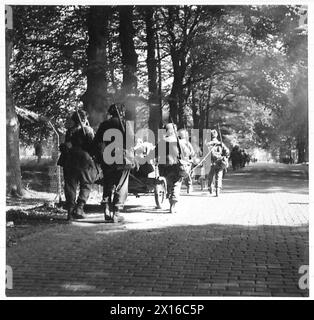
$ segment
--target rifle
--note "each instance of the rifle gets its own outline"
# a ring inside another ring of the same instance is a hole
[[[191,173],[191,164],[190,162],[183,159],[182,151],[178,135],[171,117],[170,115],[171,124],[172,122],[173,127],[177,142],[178,152],[179,152],[178,159],[179,168],[182,177],[189,177]]]
[[[76,107],[76,111],[80,125],[82,129],[84,136],[85,137],[87,137],[85,128],[84,126],[81,118],[77,108]],[[95,167],[97,172],[97,176],[99,175],[100,169],[98,167],[94,158],[95,157],[91,155],[92,160],[94,164],[94,168]],[[90,153],[89,151],[88,153]]]
[[[219,139],[222,145],[223,141],[222,143],[222,137],[219,123],[218,122],[218,127]]]
[[[80,125],[84,134],[85,137],[86,135],[86,133],[85,128],[83,124],[79,113],[77,107],[76,109],[76,114],[77,114]]]
[[[111,191],[111,203],[115,202],[114,201],[115,196],[116,196],[127,179],[130,173],[130,170],[123,170],[119,181],[117,185],[114,184]],[[115,109],[116,110],[120,125],[124,134],[126,134],[126,129],[122,121],[120,113],[118,108],[115,103],[114,105]]]
[[[176,137],[178,150],[179,152],[178,159],[182,159],[182,153],[181,146],[179,142],[179,137],[178,137],[174,122],[173,121],[171,115],[169,115],[173,128],[174,132]]]
[[[221,145],[223,152],[222,150],[222,154],[225,154],[223,157],[223,159],[226,159],[227,163],[226,162],[226,167],[224,168],[225,170],[228,166],[228,155],[226,155],[226,150],[225,152],[224,149],[224,144],[223,144],[221,132],[219,122],[218,124],[218,129],[219,137]]]
[[[118,116],[119,122],[122,128],[123,133],[127,132],[126,131],[120,115],[119,109],[117,107],[115,103],[114,106]]]

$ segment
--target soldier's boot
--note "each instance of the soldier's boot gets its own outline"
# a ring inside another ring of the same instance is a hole
[[[212,191],[212,187],[211,184],[208,188],[209,193],[212,194],[213,190]]]
[[[171,201],[170,206],[170,213],[173,214],[177,212],[176,209],[176,203],[178,202],[174,201]]]
[[[107,202],[105,202],[104,205],[104,217],[105,221],[112,221],[112,215],[111,215],[109,207],[109,203]]]
[[[121,220],[120,213],[120,209],[118,205],[114,205],[113,208],[113,212],[112,210],[113,216],[113,222],[117,223],[118,222]]]
[[[205,188],[205,181],[202,177],[200,181],[201,185],[201,190],[202,192]]]
[[[78,202],[77,204],[73,215],[74,219],[82,219],[86,218],[86,216],[84,212],[84,203],[82,202]]]
[[[218,197],[219,196],[221,192],[221,188],[219,187],[217,187],[216,190],[216,197]]]
[[[73,215],[75,210],[75,206],[70,206],[69,208],[68,206],[67,213],[67,221],[70,221],[74,219]]]

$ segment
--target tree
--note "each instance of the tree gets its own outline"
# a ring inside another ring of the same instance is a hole
[[[166,31],[164,39],[163,39],[167,45],[167,50],[171,57],[173,74],[173,80],[171,90],[168,99],[171,117],[174,122],[179,124],[179,127],[183,127],[186,121],[185,118],[184,101],[189,94],[185,92],[183,83],[189,66],[191,62],[191,51],[193,40],[198,34],[199,28],[204,21],[211,27],[219,18],[222,13],[222,8],[218,6],[169,6],[160,8],[160,12],[163,17]]]
[[[126,109],[126,118],[135,122],[136,118],[137,87],[137,60],[138,56],[136,52],[134,43],[133,10],[133,6],[119,6],[119,36],[121,51],[122,59],[123,75],[123,79],[121,87],[121,100],[125,101]]]
[[[297,123],[306,123],[306,113],[307,100],[297,94],[308,81],[300,76],[306,73],[306,41],[295,35],[294,30],[299,17],[298,6],[156,6],[152,7],[124,6],[87,7],[79,6],[15,6],[18,19],[11,70],[13,98],[19,110],[28,110],[51,119],[61,128],[63,119],[74,107],[84,91],[82,99],[94,126],[100,122],[109,102],[126,102],[128,120],[134,120],[141,107],[141,115],[155,133],[159,125],[161,100],[168,101],[172,119],[182,127],[208,128],[220,123],[224,135],[234,138],[237,133],[241,141],[248,144],[252,137],[263,146],[263,131],[282,130],[282,134],[299,137],[300,151],[306,143],[306,131],[298,133],[291,124],[286,130],[280,119],[292,119],[292,115],[303,115]],[[51,134],[45,125],[31,124],[21,117],[21,138],[31,143],[33,138],[39,135],[47,136]],[[263,108],[268,115],[261,125],[258,118]],[[296,48],[303,48],[301,56]],[[146,127],[147,123],[141,123],[141,127]]]
[[[287,47],[288,59],[293,65],[295,71],[290,93],[290,117],[288,122],[291,135],[293,136],[296,141],[296,147],[298,151],[298,162],[300,163],[308,161],[309,154],[308,107],[308,65],[307,60],[308,56],[307,52],[308,36],[307,26],[303,25],[295,29],[286,43]]]
[[[97,127],[102,120],[105,113],[108,107],[107,76],[107,56],[108,30],[108,25],[111,8],[106,6],[91,6],[88,13],[87,20],[89,40],[88,42],[87,55],[88,63],[85,71],[87,78],[87,89],[82,98],[86,109],[88,112],[91,125]]]
[[[259,108],[264,107],[269,115],[273,112],[273,118],[287,108],[288,102],[287,90],[292,82],[291,64],[288,63],[285,50],[285,45],[293,30],[299,18],[298,8],[291,6],[236,6],[224,8],[224,14],[216,25],[211,27],[207,24],[202,24],[202,31],[194,37],[190,56],[192,61],[186,73],[184,86],[187,94],[193,93],[184,103],[190,107],[194,128],[212,127],[216,122],[225,123],[224,129],[234,136],[234,128],[238,127],[234,121],[225,122],[225,118],[231,119],[231,114],[243,127],[246,122],[249,128],[244,135],[243,129],[238,128],[239,136],[247,137],[247,142],[241,141],[249,146],[249,140],[252,136],[252,130],[256,129],[256,135],[261,134],[261,130],[257,130],[259,126],[258,120]],[[263,132],[268,131],[272,137],[273,128],[279,134],[279,126],[270,123],[263,127]],[[245,110],[248,106],[246,100],[255,106],[250,117]],[[263,143],[259,145],[271,147],[270,143]],[[243,115],[252,120],[247,122]],[[251,121],[256,122],[256,127]]]
[[[19,108],[31,111],[52,120],[58,129],[62,129],[63,121],[78,103],[80,92],[85,91],[86,81],[82,73],[87,64],[86,52],[87,44],[87,32],[85,20],[86,8],[70,6],[14,6],[15,16],[15,30],[13,56],[11,64],[10,75],[12,82],[12,91],[15,103]],[[21,126],[20,135],[22,141],[30,145],[40,136],[46,138],[51,135],[51,129],[43,122],[36,122],[32,123],[20,117]]]
[[[148,124],[149,128],[154,134],[155,138],[159,137],[158,136],[158,129],[160,125],[161,117],[161,111],[159,101],[159,95],[157,83],[157,61],[155,52],[156,50],[156,39],[154,24],[154,7],[144,7],[144,15],[146,27],[147,56],[148,87],[149,95],[148,101],[149,107],[149,117]]]
[[[13,40],[13,30],[6,30],[6,36],[5,40],[6,50],[6,128],[7,132],[6,139],[7,148],[6,153],[6,162],[7,166],[6,170],[7,174],[6,179],[7,177],[6,193],[16,196],[23,196],[23,191],[19,154],[19,123],[14,104],[12,95],[9,77],[10,61],[12,56]],[[12,15],[14,11],[12,7]]]

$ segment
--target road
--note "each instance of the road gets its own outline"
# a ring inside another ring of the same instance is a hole
[[[6,289],[7,296],[168,296],[176,297],[187,296],[275,296],[307,297],[310,291],[299,285],[302,280],[299,270],[309,264],[308,222],[309,213],[308,177],[304,165],[290,165],[266,163],[257,163],[235,172],[229,171],[224,180],[223,193],[217,198],[195,186],[193,194],[187,195],[183,188],[177,214],[170,215],[167,210],[158,210],[154,208],[153,196],[129,197],[123,213],[124,222],[116,224],[96,223],[102,215],[90,214],[91,222],[81,222],[58,224],[27,236],[15,246],[7,248],[7,264],[13,269],[13,289]]]

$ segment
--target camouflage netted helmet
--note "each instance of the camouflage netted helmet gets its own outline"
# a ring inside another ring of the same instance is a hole
[[[117,115],[118,110],[117,112],[117,106],[114,104],[113,104],[109,106],[108,111],[109,114],[115,116],[113,115]]]
[[[108,109],[108,113],[113,116],[120,115],[120,116],[124,116],[125,108],[126,107],[122,104],[111,104]]]
[[[80,120],[81,119],[82,122],[84,123],[87,119],[87,113],[83,110],[77,110],[79,111],[75,111],[72,115],[71,118],[76,124],[80,124]],[[79,116],[78,117],[78,112],[79,114]],[[80,115],[80,118],[80,119],[79,120],[79,117]]]
[[[177,128],[176,124],[172,123],[169,123],[165,125],[165,128],[167,131],[172,130],[177,130]]]
[[[214,129],[212,130],[211,131],[211,138],[214,139],[218,137],[218,132]]]

